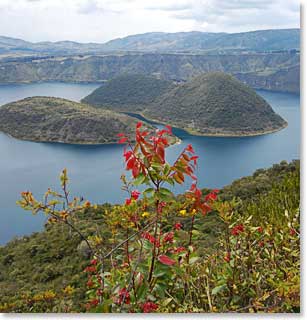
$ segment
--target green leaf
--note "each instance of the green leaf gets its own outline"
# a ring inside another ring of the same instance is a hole
[[[146,176],[142,174],[139,174],[139,175],[133,182],[134,185],[136,186],[140,185],[144,183],[146,179]]]
[[[166,307],[173,299],[172,298],[168,298],[164,300],[163,300],[161,304],[162,306]]]
[[[144,196],[151,197],[155,191],[154,188],[147,188],[147,189],[143,191]]]
[[[156,284],[155,288],[154,286],[154,291],[158,294],[159,298],[163,298],[165,297],[165,293],[166,287],[161,284]]]
[[[159,191],[159,195],[162,199],[163,200],[168,200],[173,198],[174,197],[173,193],[169,190],[165,188],[160,188]]]
[[[189,264],[193,264],[200,259],[198,258],[200,257],[193,257],[189,259]]]
[[[163,171],[163,174],[167,176],[169,173],[170,172],[170,168],[169,164],[166,163]]]
[[[142,300],[145,296],[147,292],[148,288],[147,284],[145,283],[144,283],[138,288],[137,293],[137,297],[138,301]]]
[[[225,284],[218,286],[213,289],[212,291],[212,295],[215,295],[224,290],[227,288],[227,285]]]
[[[173,186],[175,185],[175,183],[173,178],[167,178],[169,179],[165,180],[167,183]]]

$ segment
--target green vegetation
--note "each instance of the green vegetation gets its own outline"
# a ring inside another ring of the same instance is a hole
[[[123,75],[108,81],[82,100],[82,102],[95,106],[102,106],[105,108],[109,108],[113,110],[126,111],[136,111],[142,109],[144,105],[152,103],[155,99],[174,87],[174,85],[171,81],[161,80],[151,76],[139,75]]]
[[[199,215],[195,221],[193,240],[201,258],[191,265],[191,273],[189,294],[186,301],[180,305],[160,292],[158,303],[160,312],[225,312],[229,311],[248,312],[299,312],[299,231],[299,212],[300,176],[299,161],[288,164],[284,162],[269,169],[258,169],[253,176],[240,179],[221,190],[219,199],[237,199],[216,203],[214,212],[209,213],[205,216]],[[84,269],[88,264],[90,253],[84,241],[66,226],[59,224],[47,224],[45,231],[13,240],[6,245],[0,248],[0,311],[5,312],[82,312],[86,310],[86,294],[89,283]],[[85,205],[74,219],[78,219],[78,228],[92,240],[103,244],[104,251],[108,247],[113,248],[114,235],[110,224],[115,223],[121,209],[106,204],[97,207]],[[170,212],[180,210],[181,196],[168,209],[168,220],[169,229],[178,219]],[[190,228],[190,218],[183,215],[179,220],[182,225],[182,233]],[[115,259],[124,259],[124,252],[120,251]],[[225,242],[225,232],[231,238],[231,242]],[[205,189],[204,194],[210,192]],[[118,234],[119,240],[123,238]]]
[[[209,73],[197,77],[192,80],[169,91],[155,101],[152,106],[148,107],[144,112],[144,116],[150,119],[159,121],[163,123],[168,123],[176,127],[185,129],[194,134],[224,136],[242,136],[263,134],[276,131],[284,128],[287,124],[280,116],[275,113],[268,103],[253,90],[229,75],[221,73]]]
[[[16,138],[24,140],[48,142],[58,142],[76,144],[94,144],[117,143],[117,134],[124,131],[130,136],[134,131],[136,121],[134,118],[107,110],[99,109],[75,102],[64,99],[49,97],[32,97],[5,105],[0,108],[0,130]]]

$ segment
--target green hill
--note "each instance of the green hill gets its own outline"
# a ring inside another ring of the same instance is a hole
[[[112,109],[124,111],[135,111],[140,105],[143,106],[153,102],[158,97],[163,94],[168,90],[174,87],[174,85],[171,81],[158,79],[152,76],[130,74],[117,77],[108,81],[81,101],[96,106],[103,106],[107,108],[111,107]]]
[[[76,144],[93,144],[116,143],[118,139],[117,134],[123,132],[132,137],[136,123],[135,119],[125,115],[116,113],[112,111],[94,108],[87,105],[78,103],[64,99],[49,97],[32,97],[4,105],[0,109],[0,131],[19,139],[25,140],[47,142],[58,142]]]
[[[231,76],[223,73],[207,73],[196,78],[169,91],[157,99],[152,106],[144,111],[144,116],[151,119],[177,127],[185,129],[193,134],[223,136],[243,136],[264,134],[280,130],[288,124],[280,116],[275,113],[268,103],[253,90]]]

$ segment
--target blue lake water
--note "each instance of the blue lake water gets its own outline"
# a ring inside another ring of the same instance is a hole
[[[84,197],[95,203],[109,202],[114,203],[122,201],[126,196],[120,189],[121,185],[120,176],[124,170],[122,158],[123,147],[119,145],[93,146],[85,146],[30,142],[20,141],[0,133],[0,244],[7,242],[14,237],[41,230],[45,219],[42,215],[33,217],[30,212],[26,212],[16,206],[15,202],[19,197],[21,191],[30,190],[39,198],[48,187],[59,188],[58,177],[60,172],[65,166],[68,170],[71,186],[71,194]],[[199,166],[197,173],[201,187],[214,187],[219,188],[230,183],[235,179],[252,174],[256,169],[268,167],[283,160],[291,161],[300,157],[300,96],[291,94],[258,91],[271,105],[275,111],[288,121],[288,127],[276,133],[255,137],[233,138],[200,137],[192,136],[181,130],[174,129],[175,133],[182,139],[182,144],[169,147],[167,155],[170,160],[175,159],[178,153],[185,146],[190,143],[200,157]],[[41,95],[61,97],[78,101],[96,88],[99,84],[36,83],[38,84],[6,85],[0,85],[0,105],[30,96]],[[190,186],[187,184],[180,188],[176,188],[175,192],[181,192]]]

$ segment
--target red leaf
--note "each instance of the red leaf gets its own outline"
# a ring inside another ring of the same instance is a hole
[[[170,266],[175,264],[176,262],[176,261],[172,259],[165,255],[160,255],[158,258],[159,262],[163,263],[162,264]]]
[[[171,133],[172,135],[172,127],[169,125],[165,125],[165,127],[170,135]]]
[[[138,129],[142,126],[142,122],[138,122],[136,125],[137,130]]]
[[[191,144],[190,144],[186,147],[186,151],[190,152],[190,153],[194,154],[195,152]]]
[[[123,155],[124,155],[126,161],[128,161],[132,155],[133,153],[133,152],[129,150],[130,151],[125,151]]]
[[[133,169],[134,166],[136,161],[135,157],[131,157],[127,163],[127,165],[126,169],[129,170]]]
[[[125,142],[129,139],[126,137],[121,138],[118,142],[120,144],[126,143]]]
[[[138,163],[137,163],[133,166],[132,170],[132,174],[135,179],[139,174],[140,172],[140,168]]]
[[[157,149],[157,154],[159,157],[162,163],[166,162],[165,161],[165,151],[163,147],[158,146]]]

